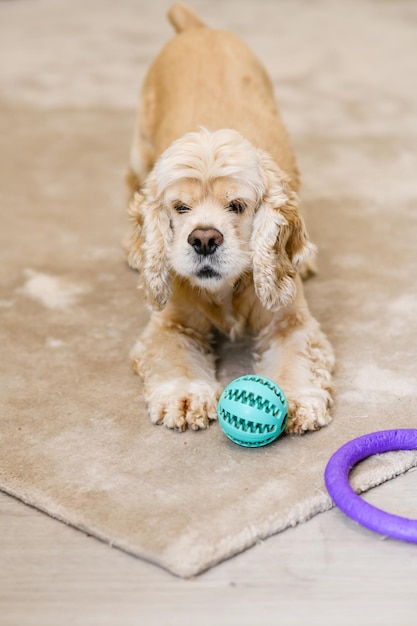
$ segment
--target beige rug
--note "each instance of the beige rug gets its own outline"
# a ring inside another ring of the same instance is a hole
[[[147,316],[135,287],[136,277],[125,265],[120,245],[126,223],[122,177],[127,160],[138,87],[148,62],[171,33],[164,17],[168,2],[137,0],[65,1],[25,0],[0,3],[1,78],[0,249],[1,375],[0,488],[18,498],[117,547],[158,564],[181,576],[192,576],[268,536],[307,519],[332,506],[323,484],[323,469],[332,452],[349,439],[379,429],[417,426],[417,363],[417,234],[416,75],[417,7],[414,0],[325,2],[233,0],[221,3],[198,0],[192,4],[210,23],[240,32],[262,58],[275,80],[283,112],[293,137],[303,175],[303,199],[311,236],[320,248],[320,274],[305,286],[312,308],[331,339],[337,355],[335,420],[330,427],[302,438],[286,437],[263,449],[245,450],[226,440],[216,423],[206,432],[180,434],[150,425],[146,418],[139,379],[130,371],[128,353]],[[417,464],[416,452],[399,452],[373,458],[355,470],[355,487],[364,490]],[[222,368],[224,382],[245,370],[238,345]]]

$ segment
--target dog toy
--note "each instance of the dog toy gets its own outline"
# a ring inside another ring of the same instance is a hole
[[[288,418],[288,410],[286,398],[277,384],[267,378],[254,375],[246,375],[232,381],[224,390],[219,400],[218,407],[218,417],[221,427],[226,435],[234,442],[242,446],[251,447],[258,447],[266,445],[272,442],[284,432]]]
[[[337,450],[330,459],[325,470],[325,481],[327,489],[333,501],[346,515],[367,528],[383,535],[409,542],[417,543],[417,520],[407,518],[388,513],[368,503],[358,496],[350,485],[348,477],[351,469],[355,464],[369,456],[395,450],[412,450],[417,449],[417,429],[399,429],[395,430],[380,431],[359,437],[347,443]]]

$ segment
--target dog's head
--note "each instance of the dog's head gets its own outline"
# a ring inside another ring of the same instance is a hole
[[[233,285],[248,272],[252,272],[256,294],[264,307],[275,310],[291,302],[295,294],[294,278],[298,264],[310,254],[314,247],[309,243],[303,221],[298,212],[298,197],[291,189],[287,179],[268,154],[256,148],[236,131],[227,129],[210,132],[202,127],[198,132],[189,133],[173,143],[160,157],[148,177],[140,194],[136,194],[129,210],[133,226],[129,247],[128,259],[131,266],[140,271],[148,298],[153,307],[162,309],[170,297],[172,278],[175,274],[199,289],[215,293]]]

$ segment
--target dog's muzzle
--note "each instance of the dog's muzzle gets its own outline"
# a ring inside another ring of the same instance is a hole
[[[208,279],[221,279],[221,275],[218,270],[218,257],[215,252],[223,245],[224,238],[221,232],[213,228],[198,228],[191,232],[187,239],[188,244],[193,248],[197,256],[198,262],[198,267],[196,273],[197,278],[205,280]]]

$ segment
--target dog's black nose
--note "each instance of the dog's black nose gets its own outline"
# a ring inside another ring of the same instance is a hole
[[[195,250],[199,255],[206,256],[214,253],[217,248],[222,245],[224,239],[222,233],[215,229],[211,228],[200,228],[192,231],[188,237],[188,242]]]

